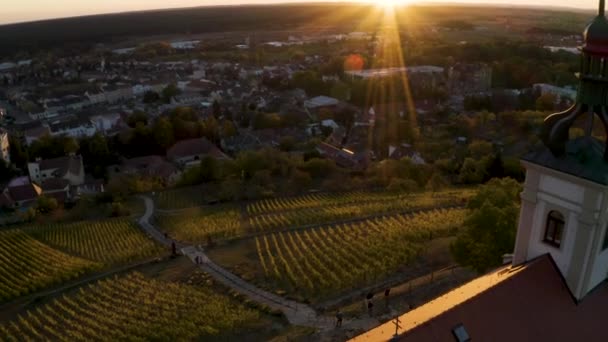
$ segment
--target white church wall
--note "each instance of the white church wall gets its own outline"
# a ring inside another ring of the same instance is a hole
[[[576,213],[573,213],[565,208],[553,203],[549,203],[539,198],[536,208],[528,249],[528,260],[547,253],[551,254],[555,262],[563,275],[567,274],[574,245],[578,221]],[[560,247],[555,247],[544,242],[543,241],[545,230],[547,216],[552,209],[561,212],[565,218],[565,226]]]
[[[568,199],[572,202],[579,204],[583,202],[584,194],[584,189],[582,186],[563,180],[557,178],[549,175],[541,175],[540,184],[540,190],[547,193],[555,195],[559,197],[566,195]]]
[[[596,286],[601,282],[607,278],[608,274],[608,249],[606,249],[602,251],[601,250],[595,262],[593,271],[592,272],[590,282],[590,290]]]

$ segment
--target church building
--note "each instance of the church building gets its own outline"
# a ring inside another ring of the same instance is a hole
[[[576,103],[568,110],[548,116],[544,121],[542,133],[543,147],[523,157],[522,163],[526,170],[526,178],[521,196],[521,208],[512,264],[480,277],[399,317],[401,328],[396,335],[394,322],[388,322],[353,339],[355,341],[531,341],[608,341],[608,330],[605,325],[608,314],[608,185],[608,139],[601,141],[595,136],[594,121],[601,123],[605,137],[608,132],[608,21],[604,14],[604,0],[600,0],[599,13],[584,31],[584,43],[581,49],[581,61],[580,80]],[[572,126],[583,121],[587,128],[585,136],[573,138],[569,134]]]

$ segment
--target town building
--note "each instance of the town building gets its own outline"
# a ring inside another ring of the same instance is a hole
[[[42,189],[38,185],[31,183],[27,176],[13,178],[3,190],[0,194],[0,208],[11,208],[26,207],[34,203],[38,197],[42,194]]]
[[[76,186],[84,184],[85,180],[85,175],[82,157],[78,155],[72,155],[68,156],[44,160],[38,159],[34,162],[28,163],[28,172],[31,181],[41,185],[46,180],[55,178],[67,180],[71,186]]]
[[[121,115],[117,113],[111,113],[113,114],[98,115],[91,117],[91,121],[97,132],[101,132],[105,133],[109,131],[113,130],[117,128],[121,125],[122,121]]]
[[[320,142],[316,149],[322,157],[326,158],[335,162],[338,166],[354,170],[361,171],[366,169],[370,161],[368,155],[365,151],[357,153],[347,148],[339,148],[330,144],[325,142]]]
[[[351,78],[365,79],[380,78],[399,76],[405,75],[409,76],[416,75],[427,75],[433,77],[443,77],[444,71],[444,67],[424,65],[426,66],[397,67],[377,69],[353,70],[345,71],[345,74],[351,76]]]
[[[30,146],[33,142],[38,140],[47,135],[49,135],[49,137],[51,133],[48,125],[42,125],[35,127],[31,128],[24,131],[24,137],[26,145]]]
[[[489,93],[491,91],[492,83],[492,69],[489,65],[482,63],[459,63],[448,68],[447,82],[450,95],[460,94],[462,95],[485,94]]]
[[[75,138],[86,137],[90,137],[94,135],[97,131],[96,127],[90,119],[84,119],[76,118],[70,120],[53,123],[49,125],[50,133],[53,136],[59,136],[63,135]]]
[[[318,110],[322,108],[326,108],[331,109],[336,107],[340,102],[339,100],[331,97],[325,96],[317,96],[305,101],[304,104],[305,107],[310,110]]]
[[[608,127],[608,82],[601,74],[601,69],[593,67],[608,57],[608,25],[604,13],[604,1],[600,0],[600,14],[586,27],[578,94],[575,105],[567,111],[548,116],[544,121],[541,135],[544,146],[524,156],[521,161],[526,170],[526,178],[521,196],[521,207],[514,250],[510,264],[476,279],[428,303],[418,307],[398,317],[399,322],[388,322],[357,337],[353,341],[598,341],[608,341],[604,320],[608,310],[608,151],[608,141],[599,141],[589,128],[585,136],[570,139],[568,131],[579,117],[588,121],[597,115],[604,128]]]
[[[162,180],[165,184],[170,185],[175,184],[178,180],[181,174],[179,170],[171,163],[167,161],[164,157],[156,155],[151,155],[124,160],[121,164],[108,167],[108,173],[110,178],[124,174],[129,174],[138,175],[144,177],[152,177]]]
[[[186,168],[195,166],[199,164],[201,159],[206,156],[222,160],[231,159],[220,150],[215,145],[205,138],[197,138],[193,139],[183,140],[178,142],[168,149],[167,154],[167,158],[182,167]]]

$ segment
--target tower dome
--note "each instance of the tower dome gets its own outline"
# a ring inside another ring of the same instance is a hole
[[[604,14],[605,0],[600,0],[598,14],[584,30],[584,43],[581,49],[581,64],[579,76],[579,85],[575,104],[564,112],[552,114],[545,119],[541,133],[541,137],[544,143],[556,157],[565,156],[567,151],[566,145],[569,140],[569,130],[577,118],[584,116],[588,117],[587,137],[592,138],[592,133],[594,117],[598,117],[608,135],[608,21]],[[606,138],[603,159],[608,164],[608,140]]]
[[[589,23],[589,24],[585,29],[583,34],[584,38],[584,44],[582,49],[585,53],[608,56],[608,21],[605,16],[604,11],[604,0],[600,0],[598,15]]]

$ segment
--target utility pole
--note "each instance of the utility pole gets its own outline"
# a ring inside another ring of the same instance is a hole
[[[397,337],[398,335],[398,330],[402,328],[400,324],[399,316],[396,316],[392,323],[395,325],[395,332],[394,336]]]

